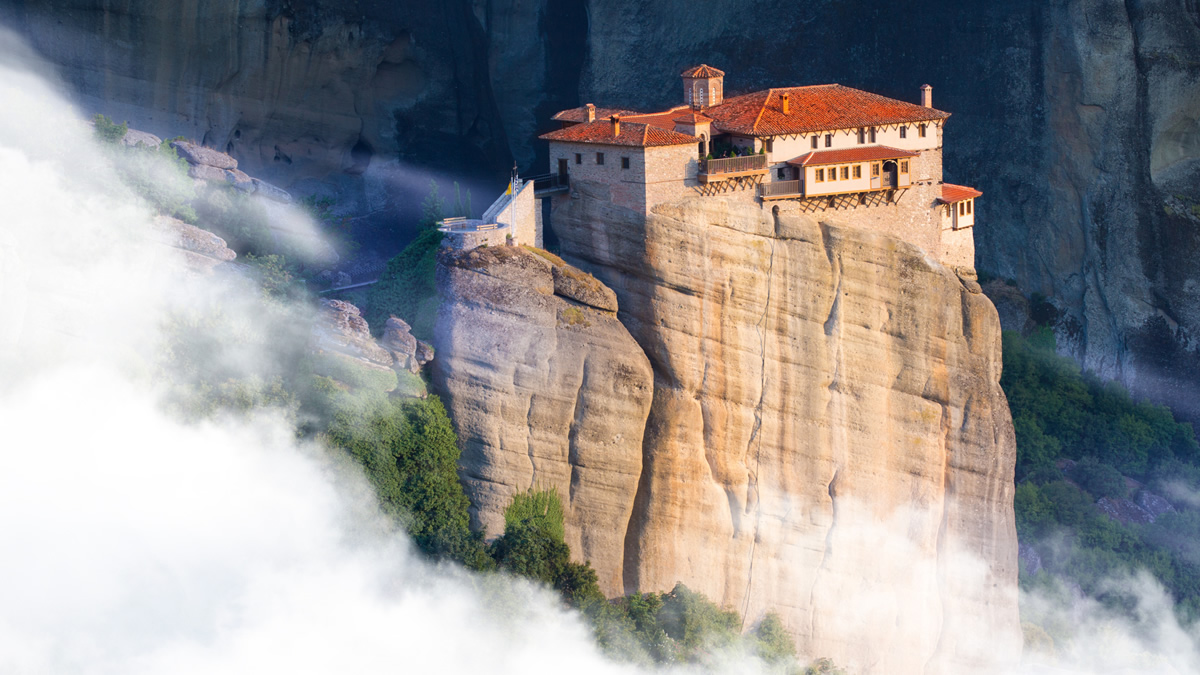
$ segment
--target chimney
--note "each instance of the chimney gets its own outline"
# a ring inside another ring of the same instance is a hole
[[[619,136],[620,130],[620,119],[619,115],[613,114],[610,119],[612,127],[613,135],[615,137]]]
[[[790,96],[788,93],[784,93],[779,97],[781,98],[782,110],[783,114],[786,115],[790,114]]]
[[[595,122],[596,107],[593,103],[589,103],[585,105],[587,113],[587,122]]]
[[[932,87],[928,84],[924,84],[921,88],[921,105],[928,108],[932,108]]]

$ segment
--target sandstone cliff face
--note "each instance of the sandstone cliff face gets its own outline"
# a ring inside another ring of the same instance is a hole
[[[983,189],[976,239],[978,268],[1051,297],[1063,311],[1059,340],[1087,366],[1200,417],[1191,383],[1200,375],[1200,299],[1196,254],[1200,252],[1200,190],[1195,179],[1200,168],[1200,13],[1194,3],[1163,0],[1020,0],[1000,3],[930,0],[918,12],[903,4],[764,0],[712,4],[698,20],[690,0],[613,0],[608,2],[483,0],[401,4],[370,0],[352,5],[314,0],[162,6],[142,0],[118,4],[78,0],[45,5],[19,0],[0,5],[0,20],[13,24],[60,68],[88,107],[164,135],[185,134],[232,153],[249,172],[300,189],[299,195],[331,187],[365,213],[419,203],[425,179],[414,180],[404,167],[505,173],[514,158],[528,171],[545,171],[545,149],[534,138],[555,111],[587,100],[618,106],[660,106],[679,102],[678,70],[703,60],[723,68],[732,93],[768,86],[834,81],[912,100],[923,81],[934,85],[934,104],[954,113],[946,132],[946,178]],[[776,36],[804,34],[802,42],[764,35],[760,17],[769,17]]]
[[[859,673],[961,672],[1005,663],[1019,643],[1015,590],[1017,546],[1012,507],[1015,440],[1000,377],[1000,326],[991,302],[919,249],[889,237],[712,199],[695,199],[661,207],[647,219],[602,201],[582,184],[574,184],[579,199],[561,199],[553,215],[565,254],[617,291],[621,319],[654,366],[654,395],[643,442],[643,465],[621,571],[626,591],[666,590],[679,580],[756,620],[769,610],[779,611],[805,654],[830,656]],[[592,563],[610,574],[607,560]]]
[[[652,395],[652,376],[647,358],[612,312],[596,309],[566,295],[556,282],[550,261],[517,247],[491,247],[457,255],[444,254],[439,265],[439,289],[444,299],[435,328],[434,384],[456,425],[462,447],[460,473],[472,502],[473,525],[494,536],[503,532],[503,512],[514,493],[533,488],[558,490],[566,512],[566,539],[574,554],[596,566],[602,587],[610,596],[621,593],[624,543],[642,468],[642,437]]]

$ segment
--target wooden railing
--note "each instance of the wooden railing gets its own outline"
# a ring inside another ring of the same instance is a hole
[[[803,194],[803,181],[797,180],[790,181],[781,181],[759,184],[759,197],[766,198],[792,196]]]
[[[764,153],[747,156],[705,160],[704,173],[710,174],[718,174],[748,172],[761,170],[766,171],[767,157]]]

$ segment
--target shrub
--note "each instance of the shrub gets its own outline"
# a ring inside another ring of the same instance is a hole
[[[435,229],[425,229],[398,255],[390,260],[379,280],[368,292],[365,317],[375,335],[381,334],[388,317],[394,314],[409,324],[415,338],[431,341],[438,303],[436,287],[436,257],[444,234]]]
[[[534,491],[531,487],[527,492],[515,494],[504,514],[506,530],[511,527],[530,526],[538,528],[557,540],[564,540],[564,516],[560,499],[555,489]]]
[[[669,593],[664,595],[662,608],[659,613],[659,621],[667,634],[689,653],[727,646],[736,641],[740,635],[741,619],[735,611],[722,609],[702,594],[697,593],[680,583]]]
[[[96,137],[103,142],[111,144],[116,144],[121,142],[127,133],[128,129],[127,121],[118,125],[105,115],[101,114],[97,114],[92,117]]]
[[[765,661],[774,662],[795,659],[796,655],[794,640],[786,631],[779,616],[774,613],[768,613],[754,630],[753,635],[757,652]]]

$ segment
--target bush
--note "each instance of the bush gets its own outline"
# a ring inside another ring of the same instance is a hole
[[[794,640],[786,631],[779,616],[774,613],[768,613],[757,626],[753,633],[756,644],[756,651],[763,659],[769,662],[776,662],[795,659],[796,655]]]
[[[398,255],[389,261],[384,272],[377,283],[370,287],[367,297],[367,306],[365,317],[374,333],[380,335],[389,316],[396,315],[410,325],[414,336],[422,340],[431,341],[438,303],[436,285],[436,261],[443,234],[435,229],[425,229]]]
[[[128,130],[128,125],[126,121],[118,125],[105,115],[101,114],[95,114],[93,118],[94,133],[99,140],[105,143],[114,144],[120,143],[124,138]]]
[[[532,526],[547,533],[552,538],[560,541],[564,539],[564,516],[561,505],[561,501],[556,490],[536,491],[531,488],[525,492],[516,494],[504,512],[506,530],[511,527]]]
[[[663,595],[663,606],[659,613],[659,620],[666,633],[687,652],[705,651],[730,645],[740,637],[741,619],[735,611],[722,609],[702,594],[692,591],[680,582],[670,593]]]
[[[468,501],[458,480],[457,467],[459,452],[456,436],[443,406],[436,396],[421,400],[384,399],[337,411],[325,436],[332,445],[345,449],[363,465],[385,509],[401,519],[418,547],[431,555],[450,558],[476,568],[486,566],[481,539],[469,531]]]

